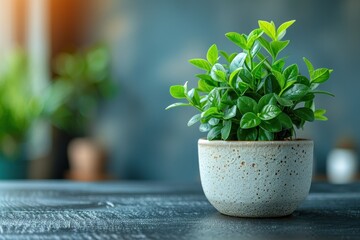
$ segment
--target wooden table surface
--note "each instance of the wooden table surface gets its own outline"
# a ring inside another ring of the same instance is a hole
[[[199,184],[180,184],[145,182],[118,182],[86,183],[54,181],[1,181],[0,186],[0,239],[222,239],[345,239],[360,239],[360,183],[345,185],[332,185],[324,183],[314,183],[309,196],[296,212],[290,216],[282,218],[264,219],[251,219],[228,217],[220,214],[209,204],[204,195]]]

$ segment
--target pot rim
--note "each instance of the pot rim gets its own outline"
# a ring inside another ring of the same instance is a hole
[[[261,145],[294,145],[299,144],[304,145],[309,144],[313,145],[313,140],[309,139],[301,139],[285,140],[265,141],[235,141],[215,140],[211,140],[211,141],[204,138],[200,138],[198,141],[198,145]]]

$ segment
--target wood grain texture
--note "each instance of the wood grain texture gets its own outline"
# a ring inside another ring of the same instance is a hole
[[[336,186],[327,184],[314,184],[308,198],[294,214],[288,217],[271,219],[245,219],[228,217],[220,214],[208,203],[198,184],[190,185],[150,183],[118,182],[94,183],[81,183],[50,181],[20,181],[16,182],[0,182],[0,239],[249,239],[253,238],[260,239],[313,239],[330,237],[337,238],[360,239],[360,184]]]

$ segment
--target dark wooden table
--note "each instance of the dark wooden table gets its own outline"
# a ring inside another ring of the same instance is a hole
[[[288,217],[269,219],[247,219],[228,217],[220,214],[207,202],[199,184],[184,185],[180,184],[169,184],[146,182],[124,182],[82,183],[51,181],[14,181],[12,182],[0,182],[0,239],[220,239],[346,239],[360,239],[360,183],[348,185],[331,185],[323,183],[314,183],[307,199],[294,214]]]

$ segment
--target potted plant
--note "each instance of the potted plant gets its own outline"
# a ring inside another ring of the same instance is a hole
[[[60,54],[55,58],[54,71],[55,76],[53,82],[63,85],[64,91],[63,90],[64,99],[51,117],[52,123],[58,128],[77,136],[83,136],[88,134],[91,123],[91,119],[96,116],[96,112],[99,101],[113,95],[115,88],[110,76],[110,57],[108,49],[100,44],[87,49],[70,53],[65,52]]]
[[[312,140],[296,139],[295,129],[303,128],[304,124],[316,120],[328,120],[324,115],[326,111],[315,107],[314,99],[317,94],[332,94],[317,89],[320,84],[328,80],[332,70],[325,68],[315,69],[309,59],[303,58],[308,71],[308,76],[301,74],[297,64],[288,64],[285,57],[278,57],[288,44],[290,40],[283,40],[287,30],[296,20],[282,23],[277,29],[273,22],[259,21],[259,28],[253,30],[248,35],[230,32],[225,36],[243,50],[230,54],[219,50],[215,44],[208,49],[206,59],[192,59],[188,62],[205,72],[197,75],[197,87],[191,88],[187,84],[170,86],[170,93],[174,98],[187,100],[186,102],[171,104],[167,109],[180,106],[191,106],[200,111],[188,121],[188,127],[200,121],[199,131],[207,133],[207,139],[198,140],[200,176],[203,189],[208,200],[220,212],[227,215],[245,217],[277,217],[291,214],[306,197],[311,184],[313,159],[313,144]]]
[[[41,96],[34,94],[29,76],[28,56],[23,49],[17,48],[12,50],[3,59],[0,69],[0,179],[22,179],[27,178],[29,161],[27,157],[26,149],[29,131],[33,124],[37,119],[44,118],[52,114],[54,109],[61,100],[61,96],[54,100],[53,94],[59,91],[58,86],[50,85],[46,88]]]
[[[78,51],[71,53],[62,53],[57,56],[55,60],[55,73],[54,82],[62,86],[64,90],[63,93],[64,99],[53,114],[51,116],[51,121],[56,128],[58,136],[62,136],[67,147],[69,160],[70,171],[66,173],[66,177],[76,180],[99,180],[107,178],[105,171],[105,148],[97,141],[90,138],[89,134],[94,119],[97,113],[99,101],[114,95],[116,89],[110,77],[110,56],[109,51],[104,45],[97,45],[87,49]],[[66,156],[61,156],[56,162],[63,162]],[[62,153],[66,153],[62,148],[57,155],[58,157]]]

